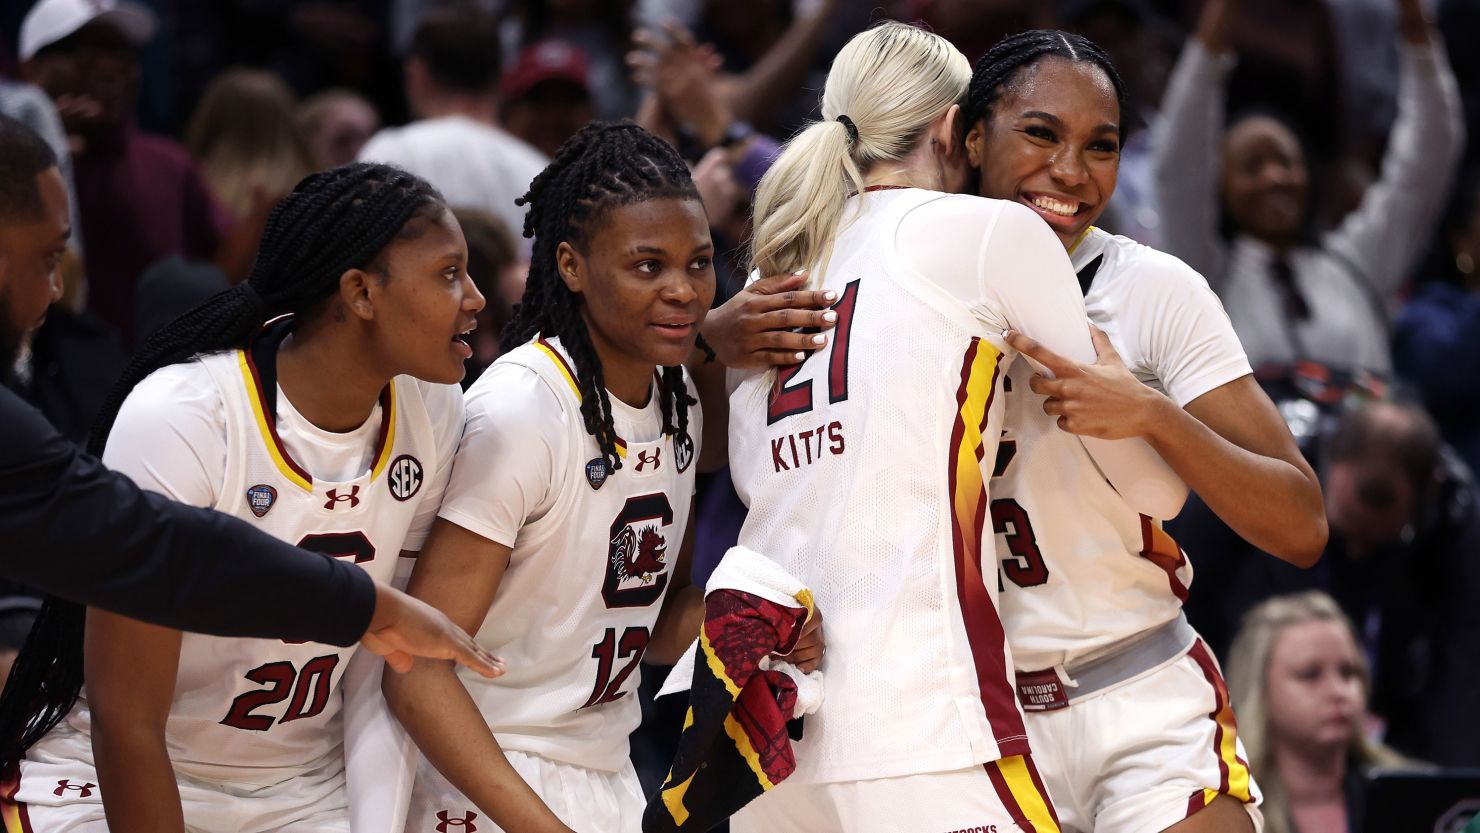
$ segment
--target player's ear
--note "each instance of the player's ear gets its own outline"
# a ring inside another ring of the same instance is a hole
[[[586,278],[585,273],[585,260],[568,242],[562,241],[558,246],[555,254],[556,264],[560,277],[570,291],[577,294],[582,292]]]
[[[959,104],[953,104],[940,116],[936,118],[929,129],[931,140],[938,143],[941,155],[948,159],[956,158],[961,151],[960,139],[961,135],[961,108]]]
[[[362,320],[369,321],[374,319],[374,305],[370,290],[372,284],[377,283],[377,279],[363,269],[353,268],[342,273],[340,280],[338,298],[340,304],[347,313]]]
[[[967,161],[972,168],[977,169],[982,168],[983,150],[985,139],[986,125],[985,118],[968,127],[966,132],[964,143]]]

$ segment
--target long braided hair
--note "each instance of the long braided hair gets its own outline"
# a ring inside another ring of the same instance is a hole
[[[112,426],[126,397],[140,381],[156,370],[207,353],[244,347],[268,319],[287,313],[315,315],[338,290],[341,275],[353,267],[378,271],[381,254],[394,241],[420,232],[418,220],[435,215],[446,206],[442,196],[425,181],[393,166],[354,163],[307,176],[274,208],[268,220],[250,277],[244,284],[217,294],[151,336],[132,360],[104,404],[88,442],[88,451],[101,455]],[[0,765],[11,766],[68,714],[83,684],[84,607],[48,597],[15,664],[0,703]]]
[[[532,258],[524,294],[500,340],[509,350],[540,334],[557,337],[574,362],[585,428],[596,440],[609,472],[621,468],[609,396],[604,381],[602,366],[581,313],[584,298],[570,290],[558,273],[556,250],[562,241],[583,252],[604,213],[614,208],[662,198],[700,199],[686,163],[670,145],[628,120],[614,123],[592,122],[565,142],[549,165],[532,181],[529,191],[515,202],[528,208],[522,235],[533,240]],[[688,432],[688,408],[696,402],[688,395],[681,367],[666,367],[661,370],[659,393],[664,432],[683,438]]]
[[[1045,57],[1053,56],[1076,62],[1087,62],[1099,67],[1109,79],[1115,91],[1120,110],[1123,115],[1127,108],[1126,88],[1114,64],[1101,47],[1082,35],[1056,30],[1039,29],[1024,32],[1002,39],[976,62],[962,111],[967,131],[983,119],[990,123],[994,107],[1003,93],[1019,80],[1020,71],[1035,64]],[[1124,115],[1120,127],[1123,142],[1126,130]]]

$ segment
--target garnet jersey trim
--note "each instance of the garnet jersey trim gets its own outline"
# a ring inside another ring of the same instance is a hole
[[[973,338],[963,360],[960,385],[956,397],[958,407],[950,444],[949,481],[952,506],[952,538],[955,557],[957,592],[969,644],[974,660],[982,704],[1003,758],[1029,752],[1025,728],[1012,683],[1007,676],[1006,637],[981,559],[988,495],[982,469],[985,440],[982,433],[987,424],[1001,369],[1002,353],[982,338]]]
[[[250,349],[237,350],[238,363],[252,408],[253,418],[274,464],[286,478],[306,491],[313,492],[313,477],[293,459],[284,446],[276,430],[275,408],[268,408],[269,398],[265,391],[262,375]],[[390,452],[394,445],[397,417],[395,383],[393,379],[380,394],[383,417],[376,445],[378,449],[371,474],[371,481],[377,479],[390,460]]]

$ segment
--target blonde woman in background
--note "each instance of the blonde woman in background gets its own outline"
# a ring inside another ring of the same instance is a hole
[[[1371,680],[1365,658],[1359,650],[1351,623],[1330,595],[1317,591],[1271,598],[1248,612],[1229,652],[1227,676],[1242,735],[1264,795],[1265,833],[1346,833],[1351,827],[1351,810],[1360,796],[1363,775],[1370,769],[1413,766],[1410,761],[1367,736],[1363,726]]]
[[[257,212],[265,218],[267,211],[301,179],[316,169],[295,117],[296,98],[280,77],[269,71],[237,67],[224,71],[209,84],[189,123],[186,137],[188,148],[199,162],[211,191],[238,223],[247,222]]]
[[[990,529],[984,525],[988,478],[1002,428],[1001,373],[1016,355],[1003,333],[1014,328],[1087,362],[1095,357],[1081,294],[1063,246],[1045,223],[1023,204],[959,194],[967,179],[959,107],[971,76],[971,65],[948,41],[913,26],[889,22],[854,37],[836,57],[822,94],[822,120],[794,137],[761,182],[755,200],[754,267],[766,276],[810,270],[809,284],[836,297],[831,341],[794,368],[744,373],[730,397],[729,450],[735,487],[750,509],[739,543],[774,559],[810,588],[829,618],[826,703],[807,720],[793,775],[734,816],[735,833],[842,830],[852,833],[965,830],[1058,831],[1058,823],[1033,763],[1011,676],[1012,665],[996,606],[998,583]],[[1084,440],[1108,478],[1149,515],[1173,515],[1186,491],[1144,444]]]

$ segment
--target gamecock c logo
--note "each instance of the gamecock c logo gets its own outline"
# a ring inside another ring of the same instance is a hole
[[[602,590],[602,597],[608,608],[644,607],[653,604],[661,598],[668,581],[667,541],[663,530],[673,524],[673,510],[665,493],[654,493],[629,498],[610,527],[608,560]]]

